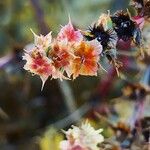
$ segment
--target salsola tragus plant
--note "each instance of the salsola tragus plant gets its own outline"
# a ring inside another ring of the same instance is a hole
[[[52,38],[51,30],[46,36],[42,35],[37,35],[31,30],[34,36],[34,43],[32,47],[28,49],[25,49],[25,53],[23,58],[26,62],[24,68],[32,73],[32,74],[39,75],[42,81],[42,89],[45,82],[49,77],[52,79],[68,80],[72,80],[76,79],[79,75],[92,76],[96,76],[99,69],[104,69],[101,64],[101,58],[106,57],[109,63],[114,66],[119,77],[119,69],[124,64],[118,59],[117,55],[119,52],[118,47],[119,43],[123,41],[124,43],[128,42],[128,44],[132,45],[137,48],[144,61],[144,55],[149,58],[149,48],[150,44],[148,35],[144,34],[143,30],[146,24],[149,23],[150,13],[150,0],[131,0],[130,5],[134,7],[136,11],[136,15],[132,16],[129,10],[123,11],[124,10],[119,10],[112,15],[109,10],[107,14],[101,14],[97,21],[93,24],[89,26],[87,30],[80,29],[76,29],[73,25],[69,16],[69,21],[67,25],[61,27],[61,29],[56,37]],[[104,140],[100,130],[95,131],[87,122],[79,127],[74,126],[70,129],[64,132],[67,138],[67,140],[61,142],[60,146],[62,150],[94,150],[99,149],[98,145]],[[129,89],[124,89],[124,95],[128,97],[134,96],[135,100],[141,99],[141,94],[143,100],[149,91],[148,89],[140,85],[134,85],[134,84],[127,88]],[[123,130],[120,126],[114,130]],[[138,119],[136,116],[133,124],[135,124]],[[136,107],[134,111],[136,111],[140,108]],[[127,134],[131,130],[127,128]],[[144,131],[144,137],[146,132],[146,136],[148,132]],[[149,138],[146,137],[147,143]],[[137,106],[141,106],[141,103]]]
[[[124,11],[121,10],[111,15],[109,10],[107,14],[102,14],[96,22],[92,25],[90,25],[88,30],[76,29],[72,24],[69,16],[69,23],[62,27],[56,38],[52,38],[51,30],[46,36],[42,35],[37,35],[31,30],[34,36],[34,43],[32,47],[28,49],[25,49],[25,53],[23,58],[26,62],[24,69],[28,70],[33,74],[39,75],[43,83],[42,86],[43,87],[46,80],[50,77],[53,79],[74,79],[81,75],[92,76],[96,76],[99,68],[103,68],[100,62],[102,57],[106,57],[110,63],[114,65],[119,76],[119,69],[123,64],[117,58],[117,52],[118,54],[117,46],[120,41],[128,41],[136,46],[142,51],[143,47],[142,40],[142,29],[144,25],[145,20],[149,19],[148,10],[149,12],[148,6],[149,2],[141,1],[139,2],[135,0],[131,2],[132,7],[133,5],[137,11],[137,16],[132,16],[128,10]],[[143,5],[146,7],[139,7]]]

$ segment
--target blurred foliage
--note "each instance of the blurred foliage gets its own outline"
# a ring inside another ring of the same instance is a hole
[[[55,129],[51,127],[52,128],[50,128],[45,132],[44,136],[39,139],[39,143],[41,150],[51,150],[49,149],[59,150],[59,144],[61,140],[62,142],[63,138],[62,134],[59,133],[55,130],[57,129]]]

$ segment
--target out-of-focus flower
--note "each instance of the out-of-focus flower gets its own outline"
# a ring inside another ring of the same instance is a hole
[[[144,137],[145,142],[149,143],[149,140],[150,136],[149,138],[150,130],[149,131],[150,123],[150,117],[148,116],[141,118],[137,120],[136,121],[136,127],[135,125],[136,129],[135,127],[136,132],[138,132],[138,130],[142,131],[142,133]]]
[[[150,1],[148,0],[131,0],[130,5],[134,7],[136,9],[139,16],[144,16],[142,17],[149,18],[150,16]]]
[[[144,5],[144,1],[147,1],[145,0],[131,0],[130,3],[130,5],[134,5],[137,9],[142,9],[142,8]]]
[[[41,35],[39,36],[32,31],[34,30],[31,30],[34,36],[34,45],[41,48],[43,51],[44,52],[45,50],[45,53],[50,46],[51,46],[52,38],[51,32],[50,32],[45,36]]]
[[[102,53],[102,48],[101,44],[100,44],[95,40],[89,42],[83,41],[79,43],[76,43],[74,50],[74,55],[77,57],[72,61],[71,68],[73,76],[73,80],[74,79],[80,75],[84,75],[95,76],[97,75],[97,73],[99,66],[98,64],[99,60],[101,51]]]
[[[58,132],[57,131],[55,128],[51,127],[49,128],[48,128],[44,134],[44,135],[39,138],[38,137],[38,141],[40,149],[41,150],[60,150],[59,145],[59,144],[63,139],[63,135]]]
[[[144,23],[145,25],[145,21],[144,17],[139,16],[135,16],[131,18],[134,20],[132,21],[135,21],[137,25],[138,25],[140,29],[143,29]]]
[[[150,27],[148,23],[144,28],[142,33],[143,37],[144,47],[145,47],[145,51],[150,57],[150,39],[149,41],[150,37]]]
[[[150,90],[149,86],[144,84],[145,83],[138,83],[134,84],[128,84],[128,85],[124,87],[122,91],[124,96],[128,98],[133,100],[138,101],[145,99],[146,96],[150,94]]]
[[[41,49],[40,51],[39,48],[36,47],[32,49],[33,50],[28,53],[27,51],[24,55],[23,58],[24,61],[25,59],[26,63],[24,66],[24,69],[28,71],[29,71],[34,74],[39,75],[42,81],[42,89],[44,85],[44,84],[48,78],[50,76],[54,74],[54,70],[55,70],[54,66],[52,65],[52,61],[46,57],[46,56],[42,54],[44,53],[40,53]]]
[[[98,150],[99,148],[98,149],[98,144],[102,143],[104,141],[104,137],[100,134],[103,130],[102,129],[96,130],[87,122],[85,123],[83,123],[80,127],[72,126],[72,129],[70,129],[67,131],[65,131],[65,132],[67,139],[67,140],[62,141],[60,144],[60,146],[61,150]]]
[[[138,13],[140,13],[142,9],[143,6],[144,8],[144,4],[143,0],[131,0],[130,3],[131,6],[136,7],[134,8],[138,10]]]
[[[73,144],[69,143],[67,140],[66,141],[62,141],[60,144],[60,146],[61,150],[88,150],[88,149],[81,146],[80,143],[73,142],[75,143]]]
[[[60,41],[65,41],[65,40],[69,42],[78,42],[84,39],[83,38],[83,37],[80,31],[79,30],[75,30],[71,22],[71,20],[69,17],[69,23],[61,28],[60,32],[58,33],[57,40]]]

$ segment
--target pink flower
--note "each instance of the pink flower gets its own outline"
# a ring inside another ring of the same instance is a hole
[[[45,51],[51,46],[52,38],[51,32],[50,32],[45,36],[41,35],[39,36],[33,32],[32,28],[31,31],[33,33],[34,37],[34,45],[41,48],[44,52]]]
[[[70,16],[69,18],[69,23],[63,27],[61,29],[59,33],[58,32],[57,40],[60,41],[65,41],[65,40],[69,42],[78,42],[84,39],[83,38],[83,37],[80,31],[79,30],[75,30],[71,22]]]
[[[86,148],[84,148],[79,144],[75,142],[76,143],[70,143],[69,141],[65,140],[61,142],[60,145],[61,150],[89,150]]]
[[[99,150],[98,145],[99,144],[104,141],[104,137],[100,134],[103,130],[102,129],[96,130],[87,122],[83,123],[80,127],[72,126],[68,131],[64,131],[66,135],[67,139],[68,140],[61,141],[60,144],[60,149],[63,150]]]
[[[23,60],[27,61],[26,62],[25,66],[24,64],[24,69],[28,71],[29,71],[34,74],[39,75],[42,81],[42,89],[44,85],[49,76],[53,75],[53,74],[55,70],[54,66],[52,65],[52,61],[46,57],[46,56],[41,53],[40,52],[38,48],[36,47],[32,49],[33,50],[29,52],[31,53],[26,52],[23,57]]]

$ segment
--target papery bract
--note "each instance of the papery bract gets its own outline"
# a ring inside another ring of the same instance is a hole
[[[42,81],[42,89],[44,85],[44,84],[48,78],[49,76],[53,75],[55,69],[51,62],[52,61],[45,56],[40,53],[36,47],[29,53],[25,53],[23,57],[23,60],[27,61],[26,62],[25,66],[24,64],[24,69],[28,71],[29,71],[34,74],[39,75]]]
[[[53,43],[52,48],[48,55],[50,56],[53,61],[54,66],[59,69],[62,68],[63,68],[67,67],[70,63],[70,62],[73,58],[73,56],[72,47],[68,44],[65,42],[60,42],[56,41],[54,42]]]
[[[79,30],[75,30],[71,22],[71,20],[69,17],[69,23],[61,28],[60,32],[58,33],[57,40],[62,41],[67,40],[65,41],[72,42],[78,42],[82,40],[83,38],[83,37],[80,31]]]
[[[42,35],[39,35],[39,36],[36,34],[31,30],[34,36],[34,42],[35,46],[37,46],[41,48],[46,51],[51,45],[52,40],[52,36],[50,31],[46,36]]]
[[[100,56],[99,56],[102,51],[102,47],[100,43],[95,40],[91,41],[83,41],[79,43],[76,44],[74,48],[74,55],[77,57],[73,60],[71,70],[72,70],[73,78],[74,79],[80,75],[85,75],[96,76],[99,66],[98,64]]]
[[[72,60],[73,62],[74,57],[75,57],[73,53],[73,49],[71,45],[67,42],[65,41],[61,42],[57,41],[54,41],[52,45],[52,49],[49,51],[48,55],[53,61],[53,65],[54,65],[56,69],[61,70],[64,72],[64,70],[67,74],[69,78],[71,75],[71,69],[70,71],[71,64]]]
[[[75,142],[74,143],[70,143],[70,141],[66,140],[60,142],[60,146],[61,150],[89,150],[86,148],[84,148],[79,144]]]

